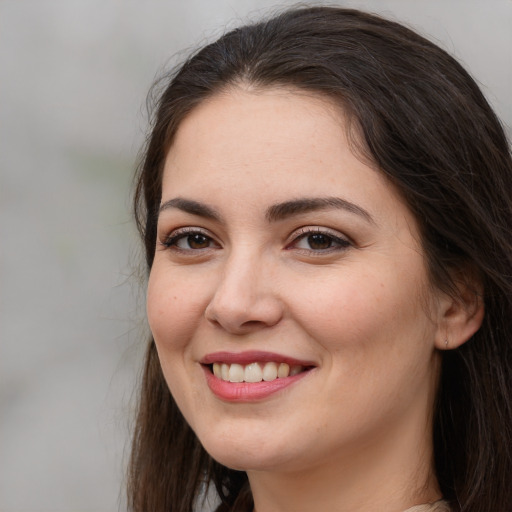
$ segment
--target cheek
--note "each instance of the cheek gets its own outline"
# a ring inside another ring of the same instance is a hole
[[[159,350],[176,350],[184,347],[199,319],[203,317],[205,298],[200,292],[201,288],[196,288],[192,280],[178,278],[177,273],[167,270],[163,270],[155,263],[150,275],[147,292],[147,314],[149,325]]]
[[[199,292],[205,288],[195,287],[193,279],[179,278],[179,272],[164,265],[155,264],[150,275],[147,292],[147,313],[148,321],[156,346],[158,355],[164,376],[168,386],[182,413],[188,418],[192,417],[189,410],[190,404],[195,402],[194,396],[198,394],[190,378],[192,341],[197,330],[197,326],[201,324],[204,312],[204,296]]]
[[[380,284],[371,277],[353,278],[345,276],[339,279],[331,277],[323,282],[316,282],[314,286],[309,283],[304,283],[301,291],[294,294],[295,307],[298,312],[293,316],[303,322],[304,329],[316,331],[318,335],[313,338],[320,339],[343,340],[347,342],[360,339],[364,332],[371,331],[375,325],[380,325],[385,321],[389,310],[394,311],[390,308],[389,299],[384,284]],[[368,284],[373,281],[372,286]]]
[[[367,274],[336,281],[332,279],[315,288],[304,287],[302,292],[309,306],[299,310],[298,302],[294,317],[300,320],[302,329],[324,349],[322,364],[329,376],[323,385],[322,392],[325,401],[320,405],[328,418],[322,426],[324,433],[342,431],[348,426],[354,426],[354,436],[365,424],[369,430],[385,418],[396,418],[398,414],[404,414],[417,397],[425,395],[425,384],[429,382],[431,368],[433,325],[418,298],[419,281],[413,280],[403,281],[398,273],[391,279],[383,279],[381,274]]]
[[[412,339],[422,344],[433,327],[418,296],[424,285],[424,273],[421,264],[413,272],[409,261],[409,270],[404,271],[392,265],[386,265],[386,273],[379,268],[357,273],[342,271],[337,276],[334,272],[324,279],[316,280],[313,284],[305,280],[299,291],[295,290],[294,298],[295,310],[294,317],[300,321],[304,330],[333,354],[348,351],[355,357],[382,356],[382,352],[389,351],[404,345],[411,346]]]

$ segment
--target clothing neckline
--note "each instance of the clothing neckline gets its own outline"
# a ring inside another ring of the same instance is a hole
[[[447,501],[442,499],[433,503],[429,503],[420,505],[416,505],[404,511],[405,512],[450,512],[450,508]]]

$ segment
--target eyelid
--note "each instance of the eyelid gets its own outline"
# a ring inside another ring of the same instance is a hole
[[[208,230],[197,226],[185,226],[173,229],[159,239],[160,244],[167,248],[171,248],[176,251],[187,252],[195,252],[204,251],[213,248],[209,247],[204,249],[181,249],[175,245],[174,245],[179,239],[188,235],[197,234],[203,235],[220,248],[220,243],[216,239]]]
[[[301,236],[308,234],[324,234],[333,238],[338,239],[344,240],[352,244],[354,243],[351,238],[347,235],[337,230],[330,228],[322,226],[316,225],[307,225],[299,228],[292,232],[293,233],[289,236],[289,240],[292,241]]]
[[[294,231],[290,236],[285,249],[293,249],[295,244],[309,235],[321,234],[331,238],[338,245],[324,250],[304,249],[296,249],[316,255],[326,254],[330,252],[341,251],[346,250],[349,246],[353,246],[355,245],[351,238],[344,234],[336,230],[330,228],[319,226],[304,226]]]

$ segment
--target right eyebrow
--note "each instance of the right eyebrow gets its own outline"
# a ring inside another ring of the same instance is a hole
[[[166,210],[175,208],[190,214],[218,221],[221,222],[221,215],[213,208],[205,204],[192,200],[177,197],[164,202],[159,206],[159,214]]]

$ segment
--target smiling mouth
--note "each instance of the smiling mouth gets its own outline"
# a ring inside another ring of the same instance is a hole
[[[213,375],[219,379],[226,382],[238,383],[247,382],[245,383],[271,382],[277,379],[282,379],[294,376],[307,371],[313,367],[298,365],[290,365],[286,363],[278,363],[270,361],[271,362],[254,362],[244,365],[236,363],[227,363],[217,362],[207,365]]]

